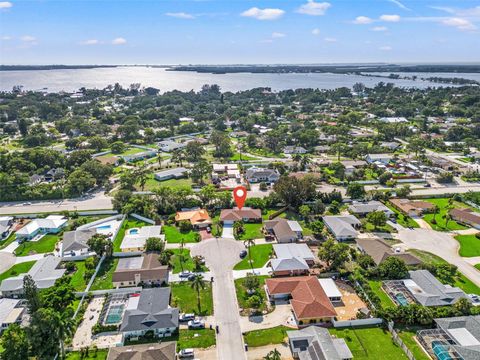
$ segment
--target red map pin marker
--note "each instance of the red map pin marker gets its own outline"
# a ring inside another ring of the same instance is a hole
[[[245,202],[247,196],[247,192],[246,188],[242,186],[237,186],[233,191],[233,196],[238,208],[241,209],[243,206]]]

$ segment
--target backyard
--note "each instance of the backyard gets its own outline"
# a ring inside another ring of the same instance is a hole
[[[87,283],[89,279],[85,280],[84,276],[86,271],[85,266],[85,262],[83,261],[77,261],[73,263],[76,265],[76,270],[71,274],[70,283],[75,289],[77,291],[81,291],[85,290]]]
[[[250,307],[248,303],[248,299],[252,296],[247,293],[247,289],[243,285],[245,278],[241,278],[239,279],[235,279],[235,284],[236,292],[238,303],[240,308],[245,309],[249,309]],[[264,288],[265,280],[270,277],[266,276],[256,276],[259,281],[259,286],[252,295],[258,295],[262,300],[262,305],[257,309],[261,311],[266,310],[266,298]]]
[[[15,251],[15,256],[26,256],[34,254],[45,253],[53,252],[55,248],[56,243],[59,241],[60,237],[58,234],[47,234],[37,241],[24,241]]]
[[[244,334],[244,340],[246,344],[250,347],[256,347],[263,346],[271,344],[279,344],[288,341],[286,332],[294,329],[284,326],[278,326],[273,328],[250,331]]]
[[[176,226],[170,225],[166,225],[162,227],[165,238],[168,243],[180,243],[182,240],[186,243],[192,243],[196,242],[197,236],[197,232],[192,230],[188,232],[182,233]]]
[[[0,282],[8,278],[16,276],[20,274],[26,273],[32,268],[36,261],[29,261],[27,262],[21,263],[14,265],[8,270],[1,274],[0,275]]]
[[[115,252],[119,252],[121,251],[120,247],[123,240],[125,236],[126,230],[133,228],[139,228],[150,225],[150,224],[147,223],[143,221],[132,218],[127,218],[123,223],[118,232],[113,242],[113,251]]]
[[[251,265],[249,261],[249,257],[248,253],[245,258],[235,265],[234,270],[245,270],[253,268],[262,268],[267,262],[269,260],[272,253],[273,249],[271,244],[262,244],[256,245],[250,247],[252,263]]]
[[[429,202],[437,206],[439,210],[435,217],[435,223],[433,222],[434,214],[427,214],[422,218],[426,221],[431,225],[432,229],[440,231],[447,231],[467,229],[468,228],[458,223],[453,220],[449,220],[447,225],[447,220],[446,216],[448,211],[449,199],[445,198],[441,198],[437,199],[425,199],[425,201]],[[461,202],[453,201],[452,204],[453,208],[464,208],[467,206]]]
[[[396,329],[399,335],[402,340],[412,353],[416,360],[430,360],[430,358],[423,349],[418,343],[415,339],[416,334],[417,330],[419,330],[422,328],[403,328],[401,329]]]
[[[480,239],[475,235],[458,235],[454,237],[460,244],[459,255],[463,257],[473,257],[480,256]]]
[[[387,295],[385,291],[381,288],[382,282],[377,280],[369,280],[368,282],[373,292],[379,297],[381,304],[382,307],[385,308],[392,307],[396,307],[396,306],[389,296]]]
[[[82,354],[80,353],[82,352],[71,352],[66,354],[66,360],[104,360],[106,359],[108,354],[108,350],[104,349],[97,349],[95,350],[93,349],[88,352],[88,355]]]
[[[143,191],[151,191],[158,187],[163,186],[173,188],[180,188],[191,187],[193,183],[190,178],[172,179],[167,180],[163,181],[159,181],[154,178],[154,173],[149,174],[146,182]],[[137,190],[142,190],[138,183],[136,186]]]
[[[204,316],[213,314],[213,309],[212,288],[210,282],[205,281],[205,288],[200,291],[200,310],[198,307],[197,293],[191,286],[190,280],[177,283],[171,283],[170,285],[172,293],[172,306],[177,306],[180,310],[180,312],[189,313],[193,313]]]
[[[91,291],[96,290],[113,289],[112,277],[118,263],[119,258],[107,258],[103,262],[95,279],[90,289]]]

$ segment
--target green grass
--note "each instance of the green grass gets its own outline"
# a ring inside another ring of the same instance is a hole
[[[15,251],[15,256],[26,256],[34,254],[45,253],[53,252],[56,244],[59,240],[59,234],[47,234],[37,241],[26,241],[21,244]]]
[[[85,266],[85,262],[83,261],[75,261],[76,269],[71,275],[70,284],[74,287],[76,291],[82,291],[86,288],[88,280],[86,281],[84,278],[85,270],[86,272]]]
[[[478,238],[474,235],[458,235],[454,237],[460,244],[459,255],[463,257],[473,257],[480,256],[480,239]]]
[[[198,307],[197,292],[191,288],[191,281],[184,281],[177,283],[171,283],[170,285],[172,293],[172,302],[173,306],[177,306],[181,312],[188,313],[193,313],[204,316],[213,314],[213,307],[212,288],[210,282],[206,280],[205,288],[200,291],[200,308]]]
[[[172,267],[173,273],[179,273],[182,271],[182,267],[180,261],[180,259],[178,255],[183,254],[184,258],[184,260],[182,264],[184,270],[194,271],[195,269],[195,265],[193,261],[193,259],[190,254],[190,250],[188,249],[171,249],[174,254],[172,258]],[[203,264],[202,267],[200,271],[204,272],[209,270]]]
[[[258,160],[258,158],[254,157],[244,154],[243,153],[240,157],[240,153],[235,153],[234,155],[230,157],[230,160],[233,161],[249,161]]]
[[[439,209],[439,212],[435,216],[436,225],[432,222],[435,214],[427,214],[422,218],[426,221],[431,225],[432,229],[439,231],[447,231],[467,229],[468,228],[452,220],[449,221],[447,227],[447,222],[445,216],[447,214],[448,198],[440,198],[438,199],[426,199],[424,200],[436,205]],[[467,206],[459,202],[454,201],[452,205],[456,208],[462,208]]]
[[[283,326],[278,326],[273,328],[258,330],[251,331],[244,334],[244,340],[246,344],[250,347],[256,347],[263,346],[271,344],[280,344],[288,341],[286,332],[293,329]]]
[[[430,358],[425,352],[422,348],[417,342],[414,337],[416,336],[416,330],[418,329],[402,329],[397,332],[402,340],[414,356],[416,360],[430,360]]]
[[[30,261],[13,265],[10,269],[0,274],[0,282],[8,278],[16,276],[20,274],[26,273],[32,268],[36,261],[34,260],[35,261]]]
[[[396,232],[396,230],[394,228],[387,224],[384,225],[386,226],[380,226],[376,228],[375,227],[373,224],[367,221],[363,221],[362,224],[365,231],[370,232],[382,232],[387,233]]]
[[[272,244],[262,244],[260,245],[255,245],[250,247],[251,257],[252,261],[252,265],[250,264],[248,254],[245,258],[235,265],[234,270],[244,270],[251,269],[253,264],[253,268],[260,268],[264,266],[270,258],[272,251]]]
[[[235,286],[237,298],[238,303],[240,308],[245,309],[249,308],[247,300],[250,296],[248,295],[247,290],[243,285],[244,277],[239,279],[235,279]],[[254,295],[260,296],[262,298],[263,302],[262,306],[258,310],[262,311],[266,309],[266,295],[263,289],[266,279],[270,277],[266,276],[258,276],[259,286],[256,290]]]
[[[12,243],[16,240],[16,234],[12,232],[9,236],[9,237],[4,240],[1,242],[0,243],[0,249],[3,249]]]
[[[125,151],[119,154],[116,155],[121,156],[125,156],[137,154],[142,152],[146,151],[146,150],[138,148],[132,147],[125,150]]]
[[[368,282],[373,292],[379,297],[381,304],[382,307],[384,308],[393,307],[397,307],[394,303],[381,287],[382,283],[381,281],[369,280]]]
[[[96,290],[100,290],[111,289],[113,288],[112,277],[118,263],[119,258],[111,258],[109,259],[105,259],[101,266],[99,271],[90,289],[91,291]]]
[[[165,238],[168,243],[180,243],[182,239],[182,237],[185,243],[191,243],[196,242],[195,235],[196,232],[192,230],[186,233],[182,233],[176,226],[168,225],[166,225],[162,227]]]
[[[121,250],[120,246],[125,236],[126,230],[133,228],[138,228],[150,225],[150,224],[140,220],[129,218],[123,222],[121,227],[118,232],[113,242],[113,251],[116,252],[120,252]]]
[[[103,360],[107,359],[108,351],[107,349],[97,349],[97,351],[96,352],[92,350],[89,351],[89,355],[86,357],[84,356],[82,357],[80,352],[71,352],[66,354],[66,360],[96,360]]]
[[[193,184],[192,180],[188,178],[175,179],[171,179],[163,181],[159,181],[154,179],[154,175],[153,173],[149,175],[147,180],[145,184],[144,191],[151,191],[159,187],[164,186],[172,188],[184,188],[186,187],[190,188]],[[140,191],[141,187],[136,183],[136,189]]]
[[[411,217],[405,215],[399,211],[389,203],[386,203],[386,206],[396,214],[396,220],[398,224],[404,227],[406,227],[419,228],[419,227],[418,223],[414,221]]]
[[[189,348],[208,348],[216,344],[216,339],[215,330],[206,329],[202,329],[188,330],[181,329],[178,334],[174,335],[174,336],[162,338],[161,342],[172,341],[177,341],[177,350]],[[129,344],[136,344],[140,342],[129,342]]]
[[[354,359],[371,359],[394,360],[408,359],[401,349],[401,348],[394,343],[389,332],[381,328],[376,327],[374,328],[363,328],[329,329],[331,334],[339,338],[343,338],[351,351]]]
[[[480,270],[480,264],[476,264],[475,267],[477,270]]]
[[[263,224],[261,223],[245,223],[244,226],[244,233],[240,236],[240,240],[256,239],[263,238],[264,238],[262,231]]]

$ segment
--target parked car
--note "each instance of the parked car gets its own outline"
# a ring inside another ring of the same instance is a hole
[[[247,251],[246,250],[242,250],[239,255],[241,259],[245,258],[247,254]]]
[[[181,358],[193,358],[194,356],[194,350],[190,348],[186,348],[188,349],[183,349],[178,353],[178,357]]]
[[[180,279],[181,278],[187,278],[191,276],[192,274],[193,273],[187,270],[185,270],[183,271],[179,274]]]
[[[187,322],[195,319],[195,314],[191,313],[181,313],[179,317],[179,321],[183,322]]]
[[[205,323],[201,320],[190,320],[188,323],[188,328],[191,329],[201,329],[205,328]]]

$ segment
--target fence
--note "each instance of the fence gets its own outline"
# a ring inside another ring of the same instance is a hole
[[[155,221],[153,220],[142,216],[134,213],[133,213],[129,215],[137,219],[150,224],[153,225],[155,225]]]
[[[391,334],[392,334],[392,338],[394,341],[403,351],[410,360],[416,360],[414,356],[402,340],[395,329],[394,328],[394,324],[391,320],[391,322],[388,322],[388,329]]]
[[[114,257],[122,258],[131,257],[140,256],[144,253],[142,251],[138,251],[136,252],[115,252],[111,255]]]
[[[354,327],[369,326],[382,324],[383,320],[380,318],[371,318],[367,319],[362,319],[350,320],[338,321],[332,320],[332,323],[335,328]]]
[[[142,291],[142,287],[127,287],[129,288],[108,289],[91,291],[89,292],[77,292],[76,295],[79,296],[84,296],[88,294],[90,294],[93,296],[101,296],[109,294],[127,294],[140,292]]]

